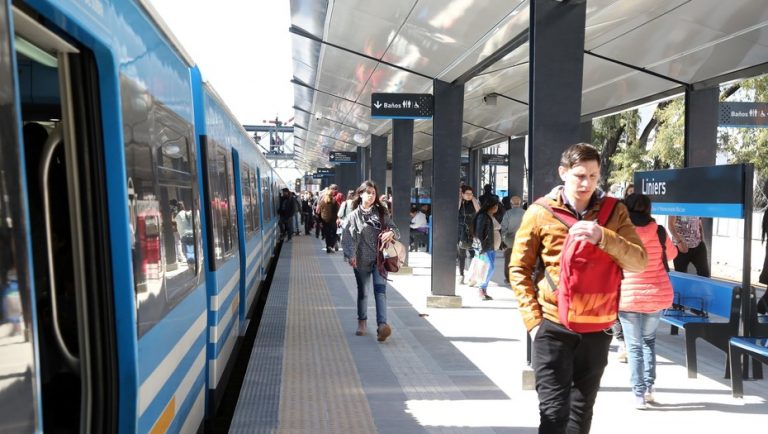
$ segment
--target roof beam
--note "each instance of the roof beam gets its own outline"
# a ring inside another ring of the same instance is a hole
[[[584,50],[584,53],[594,57],[638,71],[658,78],[678,84],[682,86],[688,90],[692,90],[692,85],[689,83],[675,79],[639,66],[634,65],[611,58],[604,56],[598,54],[588,50]]]
[[[456,79],[450,84],[457,85],[462,85],[479,75],[488,68],[519,47],[528,42],[529,34],[529,30],[525,29],[493,53],[478,63]]]
[[[419,76],[430,80],[434,80],[434,78],[416,71],[400,66],[366,54],[355,51],[350,49],[324,40],[296,26],[292,25],[289,29],[289,32],[294,34],[337,49],[379,63],[389,66],[393,68]]]

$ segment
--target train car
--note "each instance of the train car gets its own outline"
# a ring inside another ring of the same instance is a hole
[[[0,432],[196,432],[215,410],[228,372],[278,240],[276,218],[277,191],[285,185],[210,86],[204,84],[200,72],[148,3],[101,0],[31,0],[0,3],[0,293],[2,308],[0,320]]]

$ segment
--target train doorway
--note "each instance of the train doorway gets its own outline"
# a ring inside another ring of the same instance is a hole
[[[104,164],[98,93],[98,76],[93,55],[30,10],[14,6],[10,12],[15,33],[9,36],[5,22],[0,29],[13,43],[11,71],[17,85],[14,95],[19,112],[14,119],[4,113],[2,121],[20,127],[21,135],[16,142],[24,163],[15,177],[5,176],[6,187],[20,193],[16,202],[6,205],[21,221],[26,213],[28,226],[15,226],[10,230],[17,238],[29,240],[27,290],[20,289],[22,325],[13,329],[21,332],[25,341],[34,341],[37,354],[29,361],[31,404],[35,410],[34,423],[38,430],[54,432],[112,432],[117,422],[117,382],[108,223],[106,205]],[[0,390],[0,407],[19,397],[4,396]],[[16,265],[28,259],[15,255]],[[0,418],[0,431],[4,431],[3,424],[6,418]],[[6,167],[12,161],[1,161]]]

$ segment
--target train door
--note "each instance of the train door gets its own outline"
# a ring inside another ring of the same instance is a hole
[[[0,6],[0,70],[0,96],[14,101],[2,101],[0,114],[1,134],[22,133],[16,140],[2,140],[1,167],[3,196],[0,250],[4,256],[2,269],[4,321],[11,324],[9,335],[19,350],[13,357],[18,363],[9,377],[0,372],[0,382],[11,381],[13,388],[0,387],[0,413],[0,432],[25,431],[31,422],[37,430],[52,432],[111,432],[117,424],[116,367],[107,219],[98,95],[98,79],[93,54],[38,22],[33,11],[7,10],[5,1]],[[15,34],[9,32],[9,11],[12,17]],[[30,358],[32,348],[38,352]]]
[[[248,256],[246,246],[246,235],[247,229],[245,225],[248,220],[245,215],[244,211],[250,204],[243,201],[249,200],[244,196],[247,193],[248,177],[247,167],[242,167],[238,152],[233,148],[232,153],[234,180],[236,213],[238,236],[239,262],[239,267],[240,281],[238,287],[240,294],[240,302],[238,308],[238,314],[240,322],[240,328],[237,335],[244,335],[247,324],[245,320],[248,305],[247,290],[247,262]]]

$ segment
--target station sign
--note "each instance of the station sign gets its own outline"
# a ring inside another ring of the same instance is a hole
[[[768,103],[756,102],[721,102],[719,105],[719,126],[724,127],[763,128],[768,128]]]
[[[335,176],[335,169],[333,168],[317,168],[315,173],[313,174],[313,178],[316,179],[320,179]]]
[[[509,166],[509,160],[508,155],[484,154],[482,157],[483,164],[487,165],[498,166]]]
[[[752,165],[737,164],[641,172],[636,172],[634,178],[635,192],[648,195],[652,202],[652,213],[661,215],[737,218],[743,218],[745,214],[745,184],[747,170],[752,170]]]
[[[333,151],[329,153],[329,162],[334,164],[355,163],[357,162],[357,152],[351,152]]]
[[[371,117],[377,119],[430,119],[433,115],[433,96],[429,94],[395,93],[372,93],[371,98]]]

